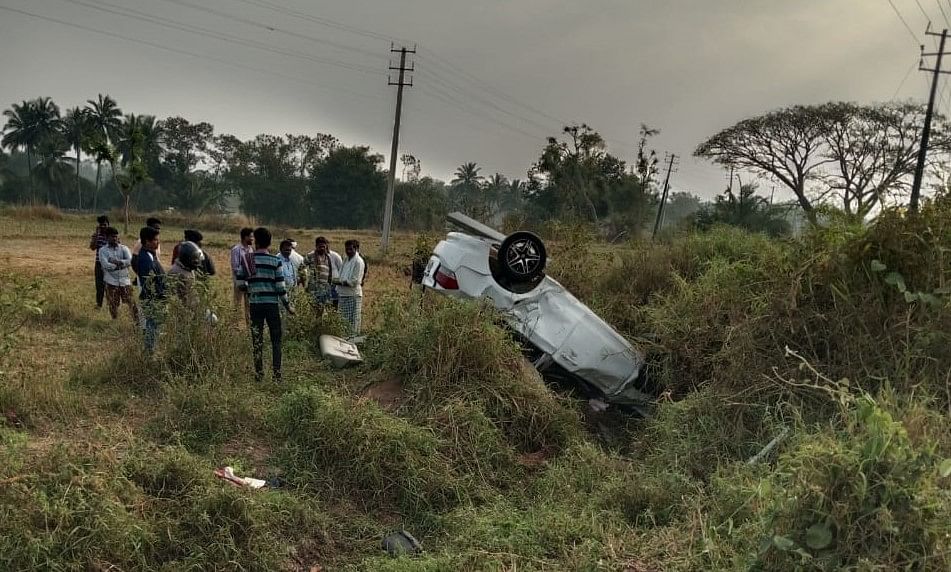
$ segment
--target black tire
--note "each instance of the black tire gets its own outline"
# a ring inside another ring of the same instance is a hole
[[[519,231],[508,236],[502,243],[498,252],[498,261],[504,274],[513,281],[518,283],[531,282],[537,279],[543,274],[547,260],[547,254],[543,241],[533,233],[525,231]]]

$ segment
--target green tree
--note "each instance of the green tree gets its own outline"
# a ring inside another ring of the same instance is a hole
[[[435,180],[429,177],[424,177],[419,179],[398,182],[395,188],[394,198],[395,224],[398,228],[419,231],[438,229],[443,226],[448,209],[447,194],[445,184],[441,181]]]
[[[658,172],[658,160],[656,152],[647,148],[649,138],[658,135],[661,131],[649,127],[645,124],[641,124],[639,132],[638,148],[636,158],[635,172],[643,183],[649,187],[655,183],[655,178]]]
[[[4,111],[3,114],[7,119],[3,132],[2,145],[12,150],[25,149],[27,156],[28,174],[29,180],[31,201],[34,200],[33,170],[33,150],[38,141],[35,129],[31,102],[24,101],[19,104],[13,104],[10,109]]]
[[[83,203],[82,199],[81,178],[80,174],[81,152],[89,147],[91,132],[91,123],[86,110],[75,107],[67,111],[63,124],[63,135],[66,142],[75,153],[75,180],[78,206],[81,210]]]
[[[386,188],[385,174],[379,168],[383,161],[382,155],[370,154],[369,147],[339,147],[330,152],[326,159],[322,161],[311,180],[309,200],[314,222],[322,227],[369,228],[381,224]]]
[[[757,187],[753,184],[742,184],[739,194],[734,194],[732,190],[728,189],[720,196],[716,197],[715,203],[700,210],[697,216],[697,226],[702,229],[707,229],[717,224],[724,224],[744,228],[752,232],[765,233],[772,236],[780,236],[790,233],[790,227],[787,221],[772,210],[766,198],[756,194]]]
[[[483,192],[485,199],[487,218],[492,219],[501,211],[505,195],[509,189],[509,182],[507,178],[500,173],[496,173],[486,181],[484,185]]]
[[[46,204],[52,204],[54,198],[57,206],[63,206],[59,191],[65,187],[67,181],[71,176],[71,169],[67,162],[66,155],[69,149],[65,139],[60,133],[52,133],[42,139],[36,149],[39,162],[34,170],[37,180],[43,183],[46,189]]]
[[[24,148],[27,153],[28,171],[31,201],[35,201],[35,190],[33,180],[34,152],[39,144],[59,130],[61,120],[59,107],[49,97],[42,97],[29,101],[24,101],[20,104],[15,104],[9,109],[4,111],[4,116],[8,117],[4,130],[4,135],[2,141],[3,146],[12,149]]]
[[[148,173],[146,149],[148,145],[145,131],[153,126],[147,121],[141,121],[134,115],[127,115],[121,130],[120,142],[123,146],[123,151],[114,151],[109,154],[109,160],[114,184],[123,198],[124,224],[123,232],[128,234],[131,198],[140,184],[148,180]],[[121,164],[123,171],[119,173],[117,166],[117,160]]]
[[[101,180],[101,172],[103,161],[114,166],[115,160],[113,146],[122,125],[122,113],[114,99],[107,95],[98,94],[98,100],[88,100],[86,108],[90,122],[91,132],[89,145],[91,154],[95,158],[97,169],[93,203],[93,208],[98,210],[98,198]]]
[[[481,168],[473,161],[460,165],[454,173],[454,177],[450,182],[452,194],[452,205],[466,214],[475,218],[482,218],[486,216],[486,206],[483,191],[484,178],[480,173]]]

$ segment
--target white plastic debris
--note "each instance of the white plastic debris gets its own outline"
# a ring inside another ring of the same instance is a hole
[[[224,480],[236,486],[254,489],[259,489],[265,487],[266,481],[249,477],[240,477],[234,474],[233,467],[229,466],[216,469],[214,472],[215,476]]]
[[[322,335],[319,339],[319,346],[322,356],[328,359],[336,368],[342,368],[361,363],[363,359],[356,345],[353,343],[338,337],[329,335]]]

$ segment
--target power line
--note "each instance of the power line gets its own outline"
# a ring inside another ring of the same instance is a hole
[[[476,76],[469,72],[459,68],[447,59],[422,46],[420,58],[440,69],[442,74],[451,75],[462,80],[468,85],[476,88],[489,95],[517,106],[557,125],[556,131],[560,132],[563,127],[574,122],[545,112],[531,105],[527,104],[495,87],[490,82]],[[633,142],[619,139],[604,137],[605,141],[622,148],[634,148],[638,145]],[[520,115],[516,116],[523,120],[531,122],[538,126],[542,126],[546,131],[551,129],[550,125]],[[471,97],[472,89],[468,87],[463,86],[454,88],[454,91],[461,91]],[[457,87],[462,85],[456,82]]]
[[[919,0],[914,0],[919,9],[927,22],[930,23],[931,21],[930,15],[927,13],[921,4]]]
[[[361,65],[310,55],[303,52],[291,51],[253,40],[241,38],[221,33],[211,29],[179,22],[175,20],[157,16],[101,1],[102,5],[86,2],[82,0],[61,0],[61,1],[136,20],[148,22],[159,26],[205,37],[209,36],[218,40],[290,57],[294,57],[314,62],[343,68],[373,75],[381,75],[382,71]]]
[[[399,38],[382,34],[369,30],[359,28],[331,20],[284,7],[265,0],[232,0],[245,4],[267,9],[302,19],[331,28],[374,39],[404,44],[412,43]]]
[[[935,0],[941,14],[945,21],[945,23],[951,26],[951,21],[949,21],[948,16],[944,9],[944,8],[941,3],[940,0]]]
[[[0,6],[0,10],[4,10],[25,16],[83,30],[89,32],[178,54],[213,61],[231,67],[250,70],[260,73],[268,74],[311,85],[319,89],[342,92],[355,96],[382,100],[382,96],[368,94],[337,87],[331,87],[308,80],[302,77],[285,74],[268,69],[240,64],[221,58],[172,47],[142,39],[127,36],[39,14],[6,6]]]
[[[369,50],[348,45],[280,28],[274,25],[236,16],[231,14],[182,0],[163,0],[163,1],[203,12],[234,21],[250,26],[266,30],[270,32],[279,32],[297,38],[313,42],[330,46],[338,49],[356,52],[376,58],[378,58],[379,54]]]
[[[468,98],[478,102],[483,105],[523,122],[533,126],[544,131],[552,131],[551,126],[536,121],[513,112],[487,99],[466,91],[460,88],[428,71],[423,71],[419,72],[420,77],[428,78],[445,88],[455,92],[464,98]],[[562,126],[559,126],[555,131],[560,132]]]
[[[909,67],[904,76],[900,82],[893,95],[890,99],[895,100],[911,73],[917,66],[920,63],[917,60],[912,62],[911,66]]]
[[[896,15],[914,40],[916,45],[917,46],[921,45],[921,42],[916,34],[913,30],[909,25],[899,10],[893,2],[893,0],[886,0],[891,7]]]
[[[526,104],[494,87],[489,83],[454,65],[447,59],[431,51],[431,57],[435,65],[457,75],[467,81],[474,86],[522,108],[528,111],[555,122],[563,126],[569,123],[562,118],[557,117],[540,110],[530,105]],[[426,49],[422,55],[426,59],[426,52],[430,51]]]
[[[539,135],[528,132],[501,121],[494,117],[474,110],[470,107],[456,99],[451,95],[431,85],[418,84],[417,87],[422,95],[441,102],[444,104],[455,108],[480,119],[490,121],[501,127],[510,131],[521,135],[533,141],[545,140],[544,136]]]
[[[461,101],[451,93],[440,88],[436,84],[419,83],[416,87],[424,94],[445,104],[455,108],[480,119],[489,121],[514,133],[518,133],[534,141],[545,140],[546,136],[529,132],[514,126],[509,122],[499,120],[496,116],[487,113],[481,108],[474,108],[465,102]]]

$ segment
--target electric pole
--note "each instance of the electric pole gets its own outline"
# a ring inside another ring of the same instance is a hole
[[[923,44],[921,48],[921,59],[919,65],[919,71],[929,71],[933,73],[928,106],[921,138],[909,207],[910,211],[917,211],[920,199],[922,181],[926,160],[935,100],[939,77],[942,73],[947,74],[951,72],[942,70],[942,58],[948,33],[948,29],[943,29],[941,33],[930,32],[930,23],[925,32],[926,36],[933,36],[940,37],[940,44],[937,52],[931,53],[925,53]],[[926,56],[936,56],[935,68],[924,68],[924,60]]]
[[[668,164],[668,168],[665,180],[661,198],[652,234],[652,241],[655,238],[660,226],[669,189],[669,185],[671,173],[674,172],[675,162],[677,158],[676,154],[671,154]]]
[[[387,252],[391,228],[395,186],[395,178],[398,149],[403,90],[404,86],[413,86],[412,78],[409,78],[409,83],[405,83],[405,72],[412,72],[415,68],[414,64],[410,67],[406,68],[406,54],[416,54],[415,46],[411,51],[404,46],[398,49],[391,45],[391,53],[400,53],[400,63],[398,67],[390,65],[388,69],[399,71],[398,81],[394,83],[388,75],[388,86],[398,86],[393,134],[392,140],[385,207],[381,247],[383,254]]]

